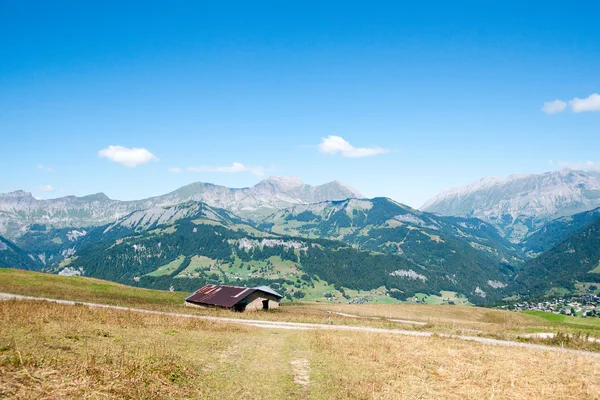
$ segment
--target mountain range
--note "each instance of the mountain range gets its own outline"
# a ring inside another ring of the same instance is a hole
[[[292,298],[359,301],[419,299],[441,293],[453,293],[477,304],[493,303],[515,295],[533,297],[597,290],[598,283],[600,207],[595,208],[600,198],[600,173],[567,170],[539,175],[520,175],[501,180],[490,177],[468,187],[443,193],[425,204],[423,212],[385,197],[363,198],[359,192],[337,181],[318,186],[306,185],[297,178],[271,177],[250,188],[233,189],[206,183],[194,183],[164,195],[136,201],[118,201],[101,194],[82,197],[71,196],[50,200],[37,200],[23,191],[0,195],[0,227],[5,238],[0,238],[0,266],[12,266],[71,275],[83,274],[132,285],[165,289],[192,290],[203,283],[270,284]]]
[[[133,201],[124,201],[114,200],[102,193],[82,197],[70,196],[47,200],[38,200],[29,193],[22,191],[0,194],[0,235],[13,239],[23,235],[33,224],[45,225],[54,228],[97,226],[113,222],[132,212],[151,208],[168,206],[190,201],[200,201],[208,205],[232,211],[243,217],[258,218],[270,214],[276,210],[298,204],[304,204],[330,200],[340,200],[352,197],[362,197],[359,192],[337,181],[315,186],[305,184],[297,177],[271,177],[252,187],[239,189],[199,182],[190,184],[164,195]]]
[[[314,237],[294,232],[276,233],[265,228],[268,222],[257,226],[228,211],[192,201],[173,206],[153,208],[134,212],[108,225],[90,228],[86,231],[62,229],[27,233],[20,238],[19,244],[29,250],[44,249],[36,255],[45,270],[69,274],[83,274],[133,285],[188,290],[208,280],[215,282],[238,282],[274,285],[288,293],[310,290],[315,280],[337,292],[340,298],[346,290],[365,291],[378,290],[398,299],[404,299],[418,293],[433,294],[448,290],[472,296],[474,302],[498,300],[507,295],[504,291],[514,271],[502,254],[491,246],[498,242],[512,261],[519,262],[509,244],[491,226],[481,221],[452,220],[419,212],[385,198],[317,203],[320,207],[337,209],[338,217],[334,213],[318,221],[333,234]],[[378,236],[377,243],[372,244],[359,240],[353,235],[334,237],[338,229],[350,232],[342,216],[350,213],[355,220],[354,230],[370,237]],[[362,216],[352,210],[363,210]]]
[[[495,225],[503,234],[514,242],[519,242],[552,220],[561,217],[570,215],[600,207],[600,171],[578,171],[566,169],[537,175],[512,175],[505,179],[493,178],[485,178],[470,185],[445,191],[425,203],[420,209],[426,211],[446,215],[480,218]]]

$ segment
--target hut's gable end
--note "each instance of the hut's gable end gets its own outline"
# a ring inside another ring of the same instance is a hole
[[[260,291],[256,291],[247,296],[247,304],[245,309],[248,311],[252,311],[270,309],[274,309],[279,308],[279,303],[280,299],[278,297],[271,294]]]

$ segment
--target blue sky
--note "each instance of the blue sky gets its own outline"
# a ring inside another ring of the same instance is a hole
[[[600,50],[597,20],[600,2],[583,0],[574,5],[563,1],[495,2],[333,2],[111,2],[37,2],[0,0],[0,193],[21,188],[43,198],[104,192],[114,199],[133,199],[161,194],[193,181],[204,181],[236,187],[252,185],[270,175],[297,175],[307,183],[318,184],[337,179],[355,187],[368,196],[387,196],[416,207],[441,190],[490,176],[543,172],[565,166],[598,168],[600,141],[600,74]]]

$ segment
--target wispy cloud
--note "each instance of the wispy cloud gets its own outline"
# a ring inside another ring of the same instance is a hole
[[[355,147],[343,138],[339,136],[331,135],[325,138],[322,138],[322,142],[318,146],[320,152],[327,154],[341,154],[343,157],[354,158],[368,157],[386,153],[390,150],[378,147],[359,148]]]
[[[182,171],[182,169],[177,167],[171,167],[173,168],[168,168],[168,172],[173,173],[181,173]]]
[[[567,108],[567,103],[561,100],[557,99],[556,100],[547,102],[545,102],[542,108],[542,112],[549,114],[554,114],[559,113],[563,111]]]
[[[600,111],[600,96],[597,92],[583,99],[577,97],[567,102],[571,110],[571,111],[575,113]],[[545,102],[541,110],[548,114],[554,114],[562,112],[567,109],[567,103],[559,99],[555,99],[557,100]]]
[[[234,173],[249,172],[260,177],[270,170],[260,166],[247,166],[238,162],[234,162],[231,166],[208,166],[208,165],[188,167],[187,170],[191,172],[209,172],[230,173]]]
[[[572,99],[569,103],[572,109],[572,111],[576,113],[594,111],[600,111],[600,96],[597,92],[584,99],[576,98]]]
[[[559,161],[558,162],[551,160],[549,162],[550,165],[577,170],[600,170],[600,161],[571,162]]]
[[[145,148],[128,148],[121,146],[116,146],[112,145],[98,152],[99,157],[109,159],[109,160],[120,164],[128,168],[133,168],[151,161],[158,161],[158,157],[157,157]]]
[[[37,164],[36,168],[40,170],[42,170],[48,172],[55,172],[55,170],[53,168],[46,166],[42,164]]]
[[[39,186],[37,187],[38,191],[45,192],[53,192],[55,190],[53,186],[49,185],[42,185],[44,186]]]

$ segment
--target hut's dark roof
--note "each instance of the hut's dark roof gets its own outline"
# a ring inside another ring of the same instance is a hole
[[[186,298],[185,300],[192,303],[212,305],[230,308],[242,300],[255,291],[259,291],[277,296],[279,298],[283,297],[267,287],[253,288],[248,288],[232,286],[225,286],[208,284],[203,287]]]

